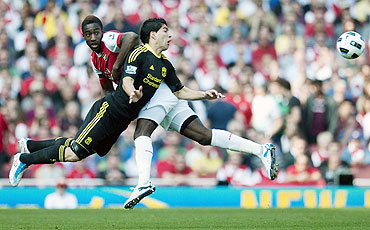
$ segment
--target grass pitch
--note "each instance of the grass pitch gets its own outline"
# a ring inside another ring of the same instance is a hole
[[[0,210],[0,229],[100,229],[369,229],[370,225],[370,209],[259,209],[252,210],[240,209],[167,209],[163,210],[143,209],[138,208],[133,210],[111,209],[106,209],[94,210],[88,209],[66,210],[22,209],[6,209]]]

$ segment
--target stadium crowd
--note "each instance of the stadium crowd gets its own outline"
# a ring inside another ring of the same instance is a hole
[[[138,33],[141,22],[150,17],[162,17],[167,20],[173,39],[166,55],[176,67],[179,78],[190,88],[206,90],[216,88],[226,95],[226,99],[209,102],[195,101],[189,103],[202,121],[212,128],[226,129],[236,134],[260,143],[272,140],[277,146],[277,158],[280,168],[277,180],[270,182],[266,176],[259,159],[253,156],[200,145],[173,132],[166,132],[159,127],[153,135],[154,148],[152,177],[169,178],[170,185],[188,185],[193,178],[216,178],[219,184],[228,184],[236,186],[273,185],[314,185],[339,184],[339,174],[351,174],[356,178],[370,178],[370,66],[369,44],[367,43],[365,53],[357,59],[349,61],[339,56],[335,46],[336,38],[345,31],[356,30],[368,42],[370,33],[370,1],[366,0],[182,0],[39,0],[0,0],[0,161],[1,177],[8,177],[11,157],[19,151],[17,142],[20,138],[45,139],[61,136],[73,137],[93,102],[103,95],[97,76],[91,69],[90,51],[82,37],[80,25],[82,20],[91,13],[102,19],[105,31],[116,30],[122,32],[133,31]],[[53,165],[33,166],[25,174],[25,178],[104,178],[108,184],[122,184],[126,178],[135,178],[137,174],[133,144],[134,123],[122,135],[118,142],[104,159],[94,155],[78,163],[57,163]]]

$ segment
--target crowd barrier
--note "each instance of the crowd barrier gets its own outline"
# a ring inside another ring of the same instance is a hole
[[[143,200],[137,207],[158,208],[370,208],[370,187],[354,187],[350,186],[326,187],[321,188],[311,187],[241,188],[236,188],[224,186],[212,187],[170,187],[158,186],[156,192]],[[130,187],[126,186],[92,186],[88,187],[69,187],[67,191],[77,196],[79,208],[121,208],[123,203],[131,193]],[[55,187],[40,187],[29,186],[25,187],[4,187],[0,188],[0,208],[43,208],[46,195],[55,191]]]

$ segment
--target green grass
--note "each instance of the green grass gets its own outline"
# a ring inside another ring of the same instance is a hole
[[[92,210],[88,209],[68,210],[21,209],[4,209],[0,211],[0,229],[114,229],[368,229],[370,225],[370,209],[264,209],[249,210],[243,209],[167,209],[163,210],[143,209],[126,210],[116,209],[110,209]]]

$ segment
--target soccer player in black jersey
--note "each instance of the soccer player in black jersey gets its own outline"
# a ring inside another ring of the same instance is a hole
[[[178,98],[189,100],[216,99],[224,96],[215,90],[201,91],[192,90],[184,86],[177,77],[174,69],[172,65],[161,53],[168,48],[171,39],[166,22],[162,19],[154,19],[155,23],[143,24],[142,29],[149,32],[144,35],[139,36],[141,40],[148,40],[150,45],[142,46],[130,52],[132,59],[126,58],[124,66],[124,74],[119,83],[117,89],[113,92],[95,102],[86,117],[82,125],[73,139],[63,138],[52,140],[56,142],[63,140],[59,143],[30,153],[19,153],[14,156],[11,170],[9,176],[9,181],[12,186],[17,186],[19,183],[25,170],[32,164],[52,164],[56,162],[73,162],[81,160],[95,153],[101,156],[106,155],[119,136],[127,127],[131,121],[135,119],[143,106],[151,99],[161,82],[164,81]],[[142,195],[148,195],[154,191],[155,187],[149,186]],[[150,72],[150,63],[152,63],[158,71]]]

